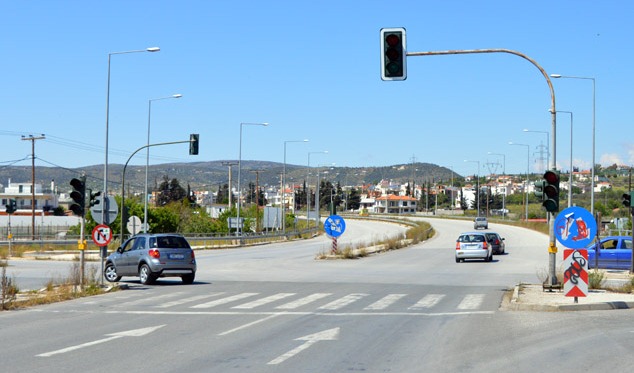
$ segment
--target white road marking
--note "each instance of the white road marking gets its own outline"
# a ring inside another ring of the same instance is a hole
[[[364,308],[366,310],[381,310],[385,309],[391,305],[407,295],[408,294],[389,294],[376,302]]]
[[[218,334],[220,336],[224,336],[240,330],[245,329],[252,326],[269,320],[282,315],[282,313],[278,314],[274,314],[270,315],[267,317],[240,326]]]
[[[240,305],[231,308],[238,309],[252,309],[264,305],[295,295],[297,293],[280,293],[273,295]]]
[[[301,341],[306,341],[303,344],[274,359],[267,364],[269,365],[275,365],[279,364],[303,351],[307,349],[314,344],[320,341],[333,340],[337,340],[339,335],[340,327],[331,329],[301,337],[294,340]]]
[[[202,295],[194,296],[177,300],[159,305],[155,306],[155,308],[167,308],[187,303],[199,301],[208,298],[222,295],[225,293],[223,292],[215,292],[217,293],[213,293]]]
[[[353,293],[320,307],[318,309],[327,310],[337,310],[342,308],[361,299],[370,294],[358,293]]]
[[[443,294],[428,294],[415,304],[414,305],[407,308],[413,310],[428,309],[433,307],[437,304],[446,296]]]
[[[242,293],[236,295],[220,299],[213,301],[192,306],[191,308],[211,308],[220,305],[236,301],[257,295],[260,293]]]
[[[107,334],[108,338],[106,338],[86,343],[73,346],[58,350],[37,355],[35,356],[42,357],[49,357],[54,355],[61,354],[87,347],[92,346],[103,343],[120,338],[125,337],[141,337],[146,335],[166,325],[160,325],[158,326],[150,327],[126,331],[117,333]]]
[[[276,309],[295,309],[305,305],[309,304],[318,300],[332,295],[332,293],[315,293],[310,295],[288,303],[276,307]]]
[[[462,310],[471,310],[479,308],[483,302],[485,297],[485,294],[467,294],[463,299],[457,307],[457,309]]]

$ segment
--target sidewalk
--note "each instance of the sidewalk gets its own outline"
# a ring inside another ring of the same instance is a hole
[[[574,297],[566,297],[562,291],[558,290],[543,290],[542,284],[520,284],[515,286],[512,296],[504,302],[502,308],[507,310],[524,311],[544,311],[548,312],[565,311],[598,310],[629,309],[634,309],[634,293],[621,293],[608,290],[589,290],[587,297],[579,297],[577,303],[574,302]],[[618,288],[632,281],[632,277],[628,271],[615,271],[609,270],[605,272],[605,281],[604,283],[614,288]]]

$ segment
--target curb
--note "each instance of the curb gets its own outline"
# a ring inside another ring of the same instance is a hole
[[[519,293],[519,289],[522,284],[514,286],[513,294],[508,309],[516,311],[539,311],[543,312],[586,311],[607,310],[628,309],[634,309],[634,302],[620,301],[614,301],[580,304],[548,304],[526,303],[521,303]]]

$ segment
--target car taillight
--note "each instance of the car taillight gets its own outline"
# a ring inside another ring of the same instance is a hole
[[[456,250],[460,250],[460,243],[458,242],[456,242]]]
[[[494,244],[497,245],[501,244],[500,243],[499,239],[496,239]]]
[[[195,254],[193,250],[191,252],[191,259],[194,260],[195,258]]]
[[[487,242],[485,242],[487,241],[483,242],[483,249],[486,250],[488,249]]]
[[[160,253],[159,250],[155,249],[150,249],[149,252],[150,257],[157,259],[161,258],[160,257]]]

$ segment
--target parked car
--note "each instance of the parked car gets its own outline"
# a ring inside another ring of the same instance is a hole
[[[466,259],[483,259],[486,261],[492,261],[492,245],[487,240],[485,233],[473,232],[466,232],[461,234],[456,241],[455,259],[457,263],[465,260]]]
[[[501,237],[498,233],[494,232],[486,232],[485,235],[488,241],[492,247],[492,250],[493,254],[504,254],[505,252],[505,243],[504,241],[505,239]]]
[[[595,268],[597,254],[598,252],[598,268],[613,269],[621,269],[626,270],[630,269],[632,253],[632,238],[629,236],[610,236],[602,239],[597,243],[589,245],[586,249],[588,250],[588,268]]]
[[[120,247],[106,259],[104,274],[105,279],[110,282],[117,282],[124,276],[138,276],[142,284],[153,284],[158,277],[181,277],[183,283],[190,284],[194,282],[195,275],[197,268],[194,251],[183,236],[176,234],[139,234],[130,238]]]
[[[488,221],[486,217],[476,217],[474,221],[474,229],[480,229],[478,228],[488,229]]]

